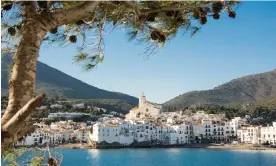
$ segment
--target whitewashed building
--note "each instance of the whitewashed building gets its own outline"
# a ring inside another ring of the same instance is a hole
[[[50,113],[48,116],[48,118],[66,118],[70,119],[80,117],[86,114],[81,113],[71,112],[70,113],[68,112],[59,112],[57,113]]]
[[[23,146],[31,146],[53,144],[55,140],[54,139],[54,134],[53,132],[49,130],[48,126],[44,125],[46,124],[36,123],[35,126],[37,126],[37,127],[34,132],[26,135],[22,138],[23,139],[14,144],[16,145]]]
[[[139,99],[139,106],[132,109],[130,111],[125,117],[129,120],[134,119],[141,119],[151,117],[155,117],[161,113],[162,111],[162,106],[157,104],[153,104],[149,102],[146,100],[146,96],[142,93]]]
[[[268,143],[274,145],[276,145],[276,122],[273,122],[272,126],[262,127],[261,130],[261,143]]]
[[[273,121],[272,126],[261,127],[263,126],[251,126],[243,127],[237,130],[237,133],[238,139],[241,143],[252,144],[265,144],[276,145],[276,122],[274,122]]]
[[[251,126],[249,127],[243,127],[237,130],[237,134],[238,138],[241,143],[252,144],[257,144],[261,143],[260,141],[261,131],[261,127],[257,126]]]

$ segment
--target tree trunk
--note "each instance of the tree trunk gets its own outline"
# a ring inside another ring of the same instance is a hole
[[[17,51],[13,57],[13,64],[11,76],[9,82],[9,99],[8,106],[5,113],[2,118],[1,124],[2,126],[8,122],[24,105],[34,97],[35,93],[35,85],[36,67],[40,46],[47,31],[43,30],[39,24],[35,24],[31,22],[24,24],[22,31],[22,34],[20,40]],[[15,141],[21,137],[18,133],[22,133],[23,128],[25,128],[23,123],[18,125],[16,131],[13,133],[9,133],[6,131],[1,130],[2,133],[1,146],[2,151],[11,145]]]
[[[45,36],[48,31],[58,26],[70,23],[83,18],[89,14],[100,2],[85,2],[70,9],[66,9],[53,13],[46,13],[38,15],[34,12],[35,8],[34,3],[30,2],[25,4],[26,5],[23,20],[24,24],[22,28],[20,40],[17,51],[13,57],[13,64],[11,76],[9,82],[9,99],[8,106],[1,120],[1,149],[4,153],[10,146],[25,135],[29,128],[28,120],[31,113],[42,100],[45,96],[45,94],[32,99],[35,95],[35,89],[36,67],[39,50]]]

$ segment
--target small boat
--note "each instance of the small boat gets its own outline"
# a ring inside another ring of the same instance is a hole
[[[70,148],[72,149],[79,149],[81,147],[77,147],[73,146],[73,147]]]

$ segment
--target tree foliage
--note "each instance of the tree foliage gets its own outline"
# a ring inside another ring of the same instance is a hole
[[[54,46],[60,46],[64,47],[73,44],[77,44],[77,54],[74,58],[74,61],[83,65],[85,69],[93,69],[98,63],[103,61],[104,53],[104,36],[108,34],[116,28],[125,30],[130,40],[136,39],[141,43],[147,43],[145,55],[149,55],[153,53],[168,41],[175,37],[177,33],[189,33],[193,36],[198,32],[202,25],[206,24],[208,19],[219,19],[224,12],[227,12],[230,18],[235,18],[236,14],[234,8],[239,2],[235,1],[149,1],[104,1],[99,3],[97,7],[81,18],[79,20],[58,26],[48,31],[44,38],[44,42]],[[3,32],[2,35],[2,51],[15,52],[18,45],[21,31],[24,24],[23,18],[24,14],[23,10],[24,2],[16,1],[4,1],[2,4],[2,13],[1,24]],[[47,16],[62,10],[72,8],[87,2],[75,1],[39,1],[34,5],[38,15],[43,15]]]
[[[32,155],[28,157],[24,156],[25,153],[28,153],[28,150],[25,148],[20,148],[16,149],[14,148],[9,149],[9,150],[2,154],[2,158],[1,165],[16,166],[25,165],[27,164],[31,166],[38,166],[42,165],[42,164],[44,160],[45,152],[41,151],[36,149],[36,150]]]

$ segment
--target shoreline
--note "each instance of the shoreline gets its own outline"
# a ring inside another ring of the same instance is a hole
[[[267,146],[254,147],[254,146],[249,144],[241,145],[220,145],[202,144],[196,144],[178,145],[173,145],[167,146],[169,145],[153,146],[107,146],[98,148],[94,148],[91,146],[87,144],[66,144],[62,145],[54,146],[57,148],[62,148],[81,149],[128,149],[147,148],[195,148],[212,149],[216,149],[235,150],[276,150],[276,147],[265,147]]]

